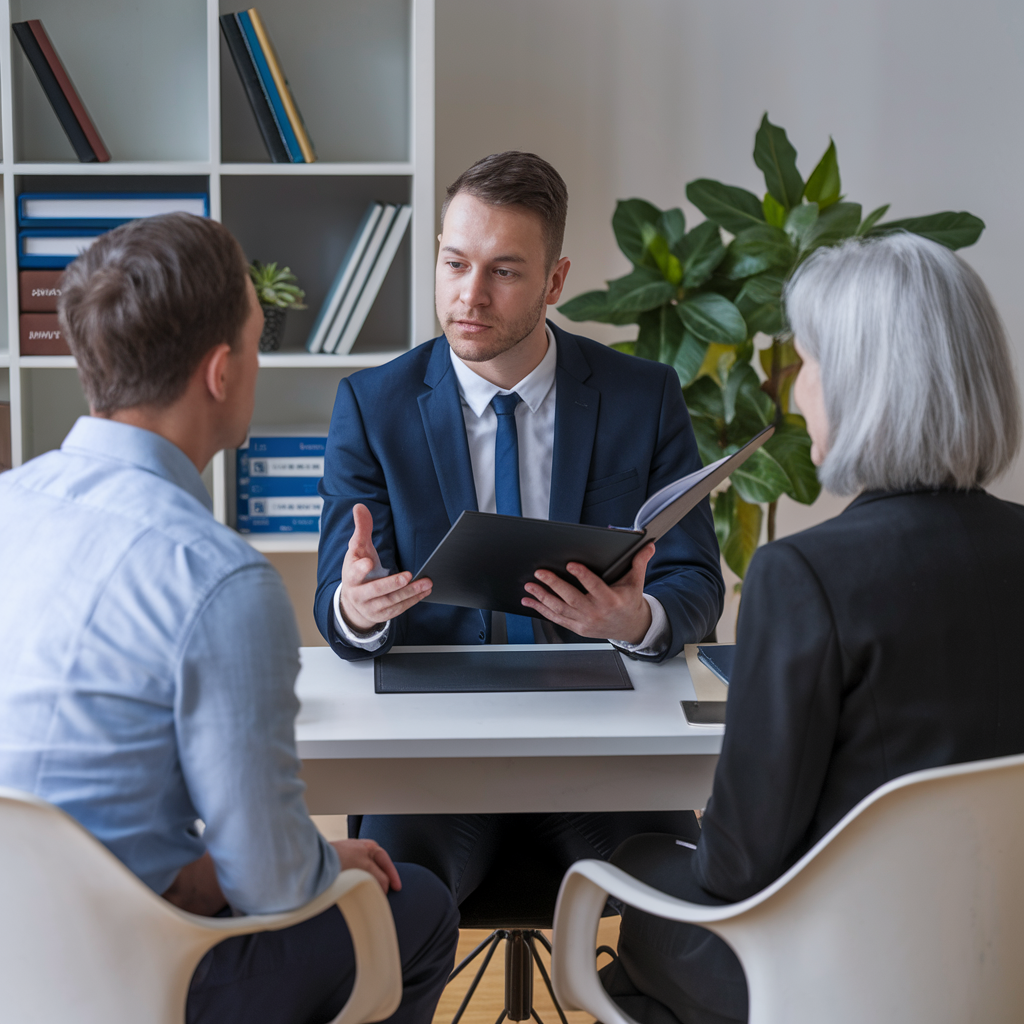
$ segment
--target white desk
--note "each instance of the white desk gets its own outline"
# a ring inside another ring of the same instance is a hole
[[[687,724],[679,702],[696,697],[684,656],[662,665],[624,659],[634,690],[421,694],[375,694],[372,660],[347,664],[326,647],[304,648],[297,690],[302,705],[297,724],[297,738],[311,814],[378,813],[453,813],[694,809],[706,805],[723,733],[722,727],[694,727]]]

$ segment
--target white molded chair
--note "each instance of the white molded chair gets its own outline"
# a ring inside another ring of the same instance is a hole
[[[589,860],[575,863],[562,882],[554,923],[552,983],[564,1010],[586,1010],[604,1024],[634,1024],[606,994],[596,974],[594,953],[597,925],[608,894],[655,916],[708,927],[733,947],[747,975],[751,1024],[995,1024],[1024,1021],[1024,756],[1013,756],[922,771],[893,780],[868,796],[781,877],[757,895],[736,904],[713,907],[674,899],[604,862]]]
[[[300,909],[288,913],[232,918],[208,918],[183,912],[155,894],[82,827],[62,811],[30,795],[0,787],[0,1020],[23,1024],[183,1024],[190,979],[200,959],[211,947],[231,936],[285,928],[313,917],[337,903],[351,932],[357,964],[356,980],[350,998],[333,1024],[360,1024],[384,1019],[397,1009],[403,990],[397,936],[388,902],[375,878],[361,870],[344,870],[326,891]]]

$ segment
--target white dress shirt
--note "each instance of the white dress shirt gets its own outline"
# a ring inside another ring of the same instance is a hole
[[[479,511],[496,513],[495,474],[495,448],[497,416],[490,403],[495,396],[517,393],[521,399],[515,410],[519,457],[521,508],[523,517],[548,520],[550,501],[555,419],[557,347],[551,327],[547,327],[548,349],[538,366],[511,389],[503,389],[481,377],[449,348],[449,353],[458,384]],[[658,655],[668,646],[669,626],[666,613],[658,599],[643,594],[652,611],[652,624],[640,644],[612,641],[627,651],[648,655]],[[358,634],[346,624],[341,613],[339,583],[334,599],[336,626],[349,643],[370,651],[378,649],[386,640],[390,621],[370,634]]]

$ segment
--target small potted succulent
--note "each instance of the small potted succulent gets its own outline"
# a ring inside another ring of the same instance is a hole
[[[259,261],[253,261],[248,269],[266,319],[259,343],[260,352],[270,352],[279,350],[284,332],[287,309],[307,309],[303,302],[306,293],[298,286],[297,279],[288,266],[280,269],[276,263],[263,264]]]

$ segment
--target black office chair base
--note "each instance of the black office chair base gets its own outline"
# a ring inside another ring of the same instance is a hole
[[[542,944],[550,956],[551,945],[541,931],[536,929],[496,929],[456,966],[449,978],[449,983],[477,957],[484,953],[482,962],[451,1023],[458,1024],[470,1002],[499,944],[505,941],[505,1006],[496,1024],[502,1024],[506,1019],[517,1022],[531,1019],[540,1024],[544,1024],[533,1006],[533,969],[536,964],[562,1024],[567,1024],[566,1018],[555,996],[548,972],[538,954],[536,943]]]

